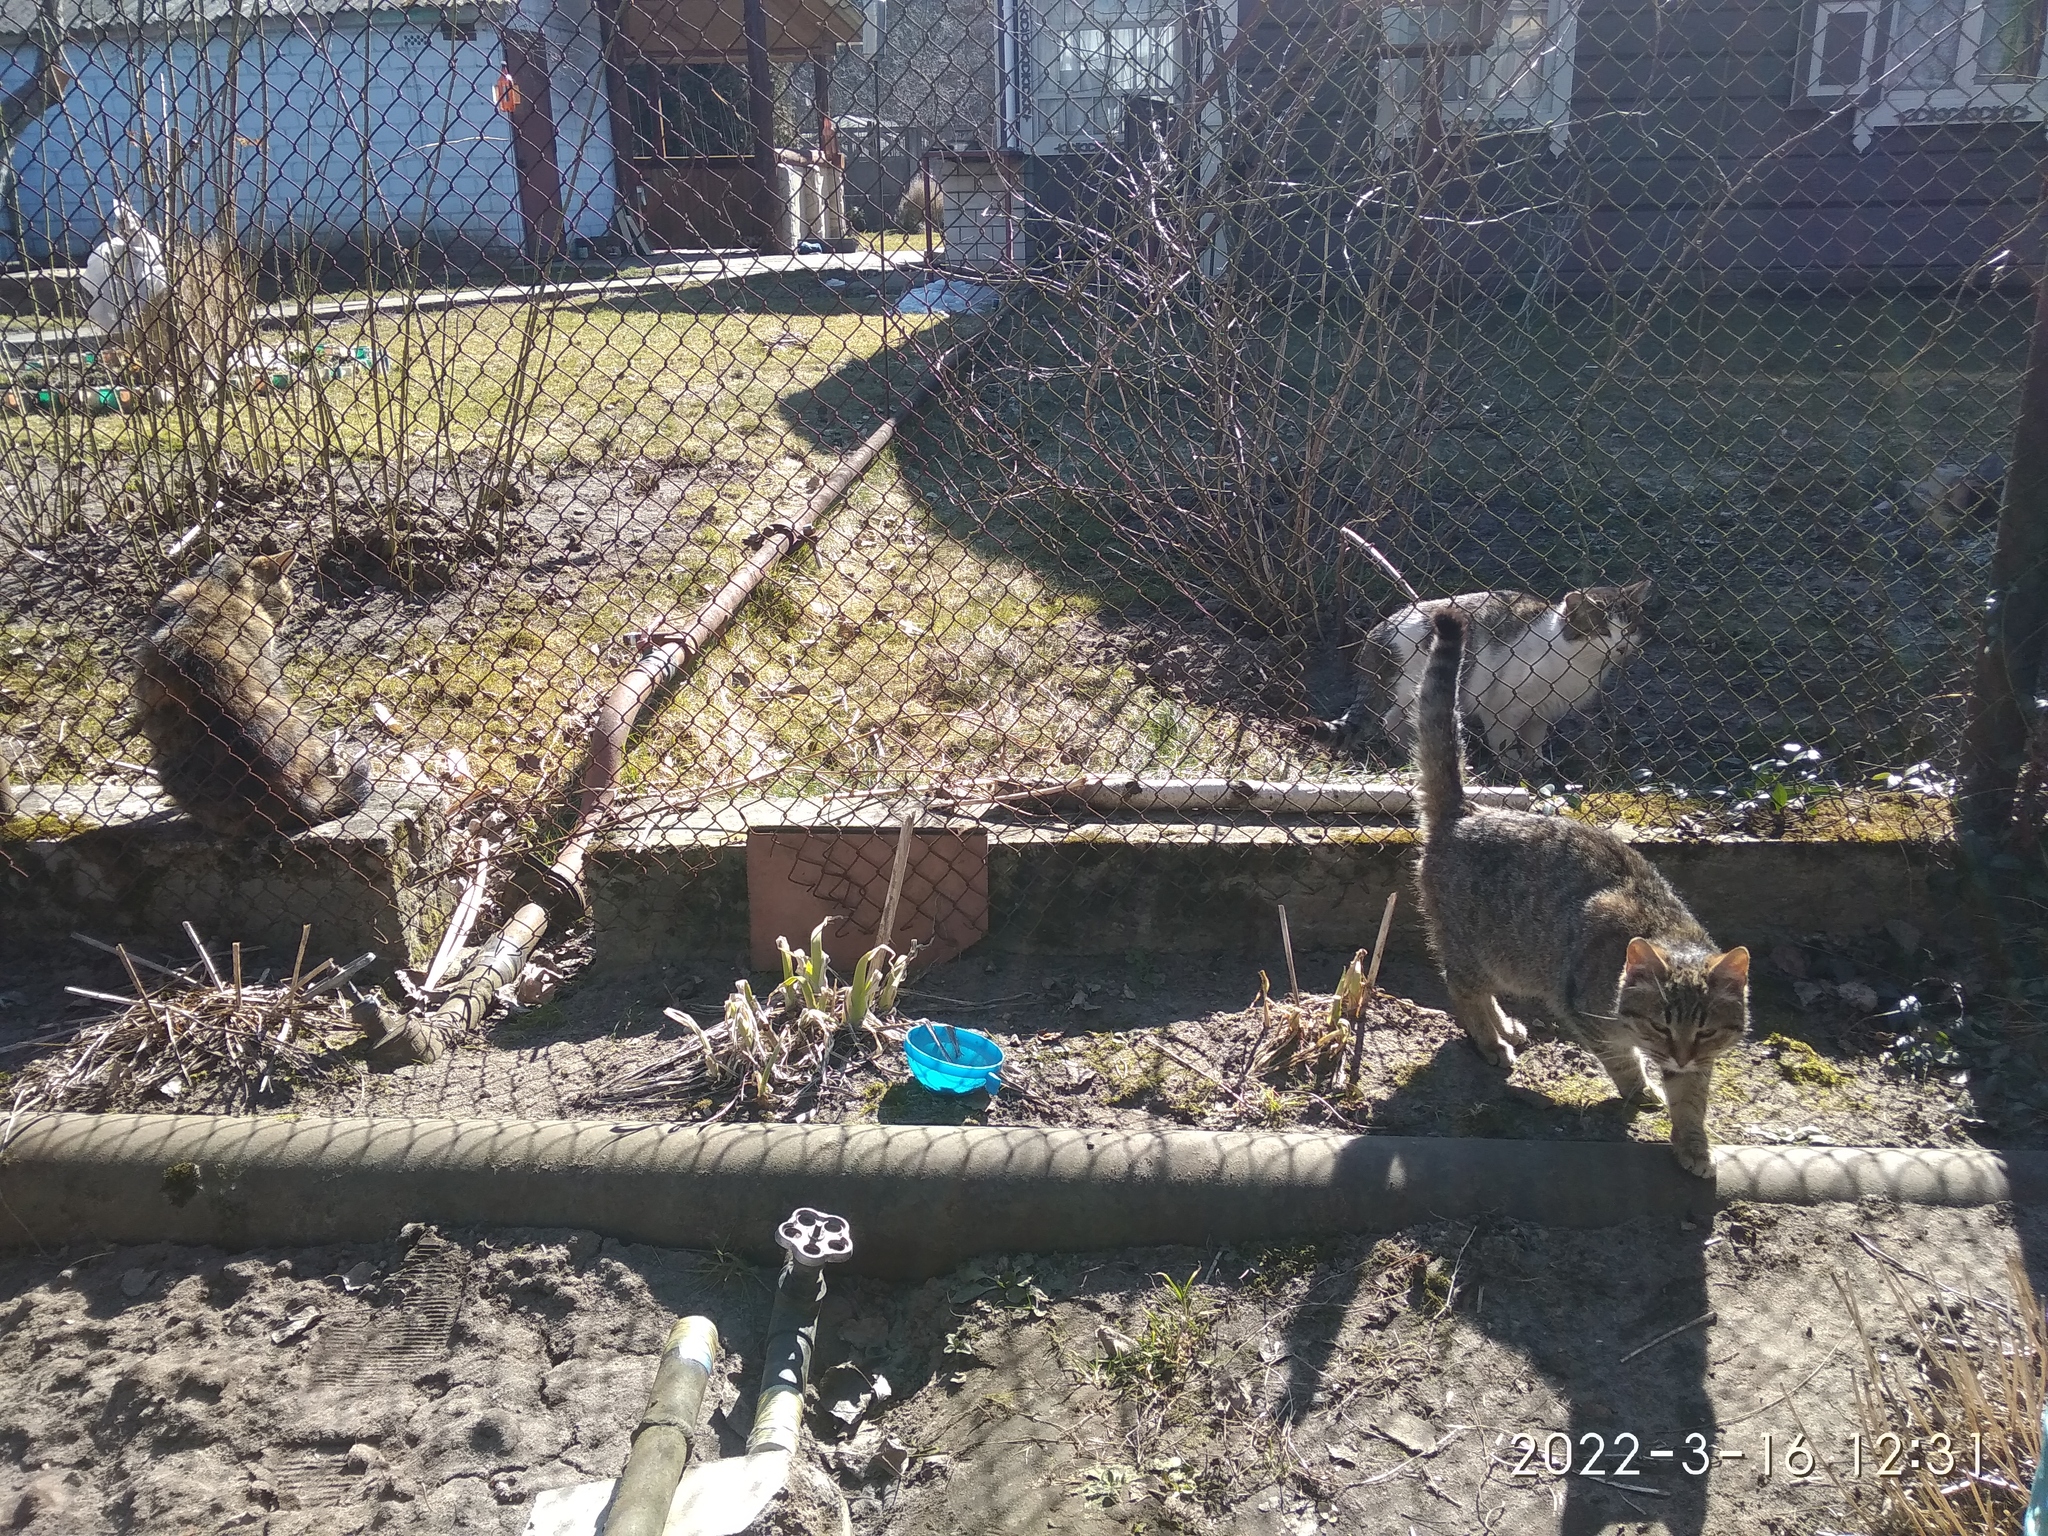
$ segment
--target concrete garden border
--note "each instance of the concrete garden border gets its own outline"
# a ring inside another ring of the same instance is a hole
[[[1398,825],[1205,820],[1015,827],[933,817],[919,823],[932,829],[979,827],[989,833],[989,931],[973,953],[1058,955],[1241,954],[1276,944],[1274,904],[1286,903],[1295,946],[1347,950],[1368,943],[1389,891],[1403,893],[1387,953],[1400,960],[1427,961],[1430,953],[1412,901],[1414,832]],[[1789,934],[1863,935],[1901,918],[1928,935],[1951,941],[1968,937],[1951,844],[1940,842],[1815,842],[1680,838],[1645,832],[1634,839],[1723,944],[1767,945]],[[626,968],[745,951],[749,942],[746,828],[652,822],[594,849],[585,870],[597,935],[596,964]],[[764,803],[758,813],[778,825],[810,825],[801,805],[779,811]],[[830,825],[851,828],[894,822],[834,815]]]
[[[1134,1132],[921,1126],[673,1126],[619,1122],[52,1114],[23,1117],[0,1156],[0,1244],[48,1249],[79,1241],[204,1243],[226,1248],[388,1239],[402,1223],[587,1229],[624,1240],[770,1256],[773,1222],[799,1203],[837,1211],[854,1223],[857,1270],[888,1277],[929,1277],[980,1253],[1087,1250],[1173,1243],[1228,1243],[1399,1228],[1420,1221],[1495,1213],[1547,1225],[1598,1227],[1641,1217],[1697,1216],[1733,1199],[1802,1205],[1876,1197],[1921,1204],[1961,1205],[2048,1200],[2048,1153],[1834,1148],[1721,1148],[1715,1184],[1688,1178],[1660,1145],[1168,1130]]]

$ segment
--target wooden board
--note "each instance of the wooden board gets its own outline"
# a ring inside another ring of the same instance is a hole
[[[751,964],[760,971],[779,968],[778,935],[800,947],[821,918],[838,918],[826,930],[826,951],[843,975],[875,941],[899,839],[897,830],[826,830],[802,828],[754,828],[749,831],[747,856]],[[988,933],[988,835],[980,831],[935,831],[914,833],[910,860],[896,916],[891,944],[900,951],[916,940],[926,944],[917,961],[920,967],[953,958]]]

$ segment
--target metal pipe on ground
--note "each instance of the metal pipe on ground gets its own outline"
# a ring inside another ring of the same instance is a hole
[[[670,1526],[671,1507],[694,1451],[693,1439],[708,1384],[715,1370],[719,1343],[716,1327],[707,1317],[690,1316],[677,1321],[667,1337],[647,1407],[632,1435],[628,1457],[620,1478],[566,1485],[539,1492],[533,1504],[524,1536],[661,1536]]]
[[[1124,1132],[1024,1128],[843,1125],[674,1126],[563,1122],[47,1114],[22,1118],[7,1146],[0,1243],[51,1249],[78,1242],[184,1242],[225,1248],[385,1240],[408,1220],[472,1227],[559,1227],[591,1230],[622,1240],[779,1257],[764,1239],[761,1211],[814,1203],[841,1215],[863,1236],[851,1269],[890,1277],[930,1277],[983,1253],[1097,1250],[1168,1244],[1235,1244],[1397,1229],[1419,1222],[1500,1214],[1544,1225],[1598,1227],[1642,1218],[1698,1217],[1727,1202],[1813,1204],[1875,1198],[1940,1205],[2048,1202],[2048,1153],[1783,1147],[1718,1148],[1716,1181],[1692,1179],[1660,1145],[1168,1130]]]
[[[437,1061],[457,1039],[478,1029],[500,990],[517,976],[549,930],[567,926],[589,910],[582,879],[584,862],[613,805],[631,731],[647,703],[709,648],[777,563],[812,535],[820,519],[842,499],[909,419],[927,403],[959,355],[986,327],[977,325],[935,357],[898,408],[837,465],[790,520],[769,524],[749,557],[686,627],[675,631],[659,623],[643,637],[644,652],[638,663],[605,697],[592,724],[589,752],[577,798],[577,821],[551,866],[537,872],[509,920],[474,956],[445,999],[430,1014],[407,1016],[366,1004],[356,1023],[371,1038],[370,1057],[374,1065],[391,1067]]]
[[[628,1460],[615,1488],[602,1529],[606,1536],[660,1536],[666,1526],[671,1502],[692,1454],[691,1434],[696,1428],[709,1379],[715,1367],[718,1340],[715,1326],[704,1317],[686,1317],[676,1324],[666,1341],[649,1404],[633,1434]]]

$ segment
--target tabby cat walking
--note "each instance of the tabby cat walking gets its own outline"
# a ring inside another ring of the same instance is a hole
[[[1469,807],[1465,799],[1457,698],[1466,620],[1449,610],[1435,615],[1433,642],[1417,700],[1416,729],[1423,841],[1418,870],[1419,898],[1458,1021],[1487,1060],[1509,1068],[1527,1030],[1501,1012],[1498,996],[1524,997],[1546,1008],[1597,1055],[1625,1101],[1638,1108],[1668,1102],[1673,1150],[1685,1170],[1706,1178],[1714,1167],[1704,1122],[1713,1062],[1740,1041],[1748,1024],[1748,950],[1719,950],[1662,875],[1631,846],[1603,830],[1563,818]],[[1657,1068],[1662,1092],[1645,1075],[1645,1059]]]
[[[362,806],[370,792],[367,764],[359,757],[349,762],[291,707],[274,647],[275,632],[293,596],[286,574],[292,554],[241,557],[224,553],[165,593],[152,612],[153,625],[137,649],[136,723],[152,747],[152,766],[163,788],[196,822],[220,835],[241,836],[293,831],[349,814]]]

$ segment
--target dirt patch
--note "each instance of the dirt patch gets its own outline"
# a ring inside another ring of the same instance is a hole
[[[694,1088],[669,1100],[615,1102],[605,1088],[670,1056],[691,1037],[664,1009],[715,1022],[745,958],[711,957],[628,974],[582,970],[592,950],[577,935],[547,957],[569,980],[538,1007],[501,1007],[484,1035],[436,1063],[371,1074],[355,1049],[324,1057],[303,1082],[279,1085],[274,1106],[312,1113],[702,1120],[706,1117],[1137,1128],[1168,1124],[1220,1129],[1304,1127],[1377,1134],[1665,1141],[1664,1116],[1625,1113],[1593,1055],[1532,1018],[1537,1037],[1507,1076],[1485,1065],[1446,1012],[1440,980],[1426,965],[1389,963],[1366,1017],[1358,1085],[1341,1091],[1307,1066],[1248,1073],[1247,1058],[1271,1036],[1284,979],[1262,1019],[1256,964],[1240,957],[1133,955],[1107,963],[971,955],[911,979],[888,1039],[919,1018],[987,1031],[1009,1056],[999,1094],[937,1095],[910,1079],[898,1045],[841,1044],[826,1071],[763,1107]],[[1973,1011],[1982,981],[1964,960],[1886,935],[1865,944],[1785,943],[1758,964],[1750,1036],[1717,1067],[1708,1128],[1725,1145],[2048,1146],[2048,1091],[1995,1023]],[[0,995],[0,1067],[17,1071],[69,1038],[81,1018],[111,1010],[64,987],[123,994],[131,989],[116,960],[85,951],[21,958]],[[1348,956],[1316,952],[1296,957],[1304,982],[1329,986]],[[1322,1019],[1330,999],[1318,991],[1302,1003],[1308,1021]],[[752,976],[758,996],[780,977]]]
[[[1248,1074],[1246,1060],[1264,1039],[1256,969],[1240,958],[1136,956],[1103,964],[969,956],[914,979],[901,1001],[900,1025],[923,1018],[989,1032],[1009,1056],[998,1094],[934,1094],[910,1079],[899,1052],[844,1048],[813,1088],[784,1096],[767,1118],[1139,1128],[1169,1123],[1215,1129],[1311,1127],[1379,1134],[1480,1136],[1511,1139],[1666,1140],[1664,1116],[1625,1113],[1593,1055],[1537,1023],[1537,1038],[1507,1077],[1483,1063],[1446,1011],[1439,977],[1422,965],[1389,964],[1367,1017],[1358,1087],[1341,1093],[1302,1068]],[[1717,1068],[1709,1131],[1721,1143],[1897,1146],[2048,1145],[2041,1084],[2016,1063],[2003,1036],[1950,1006],[1963,968],[1920,952],[1888,961],[1881,946],[1780,946],[1819,973],[1860,978],[1826,988],[1760,967],[1750,1037]],[[689,1036],[662,1013],[671,1006],[706,1022],[718,1019],[735,963],[710,959],[651,971],[574,980],[542,1008],[508,1012],[479,1047],[386,1076],[362,1074],[315,1105],[382,1114],[705,1117],[724,1105],[693,1090],[670,1104],[611,1105],[604,1085],[677,1049]],[[1298,969],[1327,986],[1347,956],[1304,954]],[[1883,994],[1866,1012],[1843,1003],[1841,987]],[[1320,1020],[1329,997],[1307,996],[1303,1012]],[[754,976],[762,994],[776,978]]]
[[[813,1377],[847,1417],[814,1412],[804,1492],[770,1514],[769,1529],[836,1531],[841,1498],[859,1533],[1097,1531],[1234,1533],[1556,1531],[1808,1531],[1851,1524],[1854,1332],[1833,1278],[1857,1297],[1876,1336],[1895,1345],[1904,1324],[1872,1248],[1923,1271],[1908,1300],[1921,1306],[1936,1283],[1978,1288],[2015,1251],[2042,1275],[2039,1214],[1870,1207],[1730,1208],[1709,1225],[1647,1222],[1599,1232],[1554,1232],[1500,1220],[1249,1251],[1157,1250],[994,1259],[919,1285],[835,1279]],[[535,1490],[616,1475],[672,1318],[697,1311],[714,1319],[729,1352],[708,1404],[700,1455],[739,1449],[765,1332],[771,1272],[722,1257],[620,1244],[589,1233],[511,1232],[238,1254],[157,1245],[0,1261],[0,1516],[33,1531],[521,1531]],[[1795,1442],[1816,1455],[1810,1476],[1785,1467]]]

